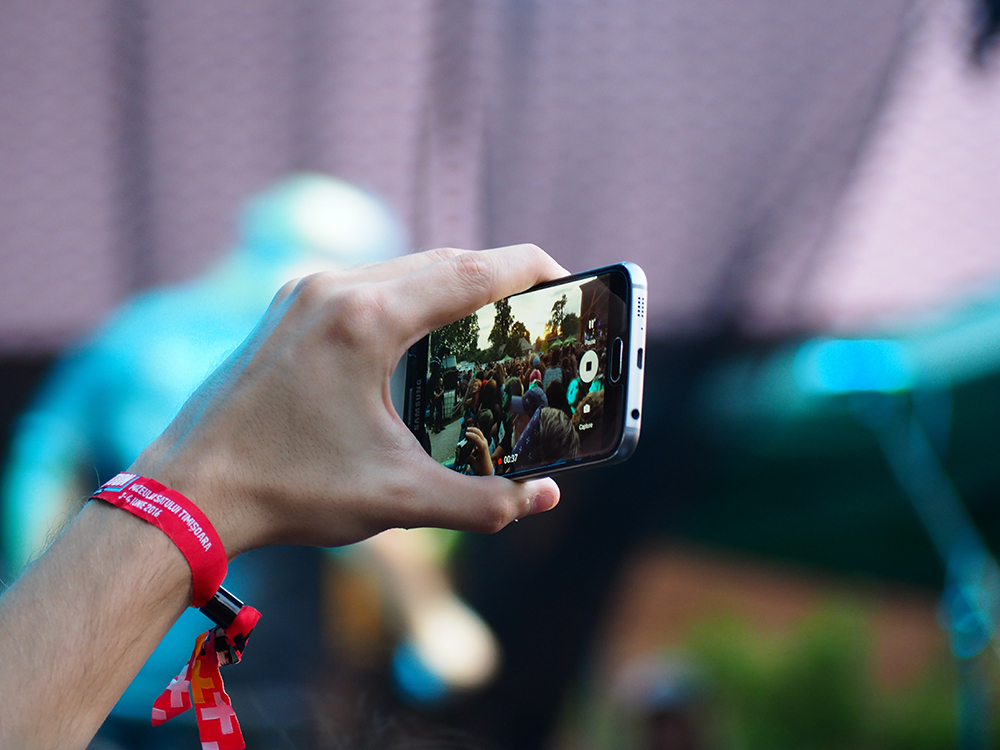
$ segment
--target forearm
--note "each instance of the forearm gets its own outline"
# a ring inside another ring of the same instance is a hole
[[[24,748],[85,748],[129,682],[191,599],[191,572],[179,551],[161,531],[126,513],[98,502],[91,502],[57,541],[0,600],[0,673],[6,677],[0,681],[0,746]]]

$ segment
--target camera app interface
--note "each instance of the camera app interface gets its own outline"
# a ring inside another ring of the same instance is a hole
[[[502,300],[430,334],[423,420],[433,458],[457,471],[473,475],[502,474],[539,468],[600,452],[602,446],[610,293],[607,274],[529,292]]]

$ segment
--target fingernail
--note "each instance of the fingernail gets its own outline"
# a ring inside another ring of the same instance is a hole
[[[548,511],[555,507],[557,503],[557,499],[554,493],[548,491],[544,491],[531,498],[531,509],[530,514],[535,514]]]

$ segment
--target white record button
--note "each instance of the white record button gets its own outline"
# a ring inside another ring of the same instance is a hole
[[[587,350],[581,357],[579,361],[579,376],[582,382],[586,383],[590,383],[594,380],[598,373],[599,363],[598,355],[592,350]]]

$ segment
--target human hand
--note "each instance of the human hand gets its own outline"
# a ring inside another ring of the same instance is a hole
[[[478,476],[489,476],[494,474],[491,458],[488,446],[488,442],[482,431],[477,427],[470,427],[466,429],[465,438],[473,445],[469,458],[469,463],[474,473]]]
[[[521,245],[479,252],[444,249],[403,257],[381,264],[310,276],[284,286],[253,333],[193,395],[165,432],[138,458],[129,471],[150,476],[190,497],[215,525],[230,558],[248,549],[278,542],[334,546],[358,541],[391,527],[429,526],[491,532],[522,516],[550,509],[558,502],[559,490],[551,479],[517,483],[497,477],[466,477],[445,468],[427,456],[394,411],[389,394],[389,377],[407,348],[435,328],[464,317],[485,304],[567,273],[535,245]]]

